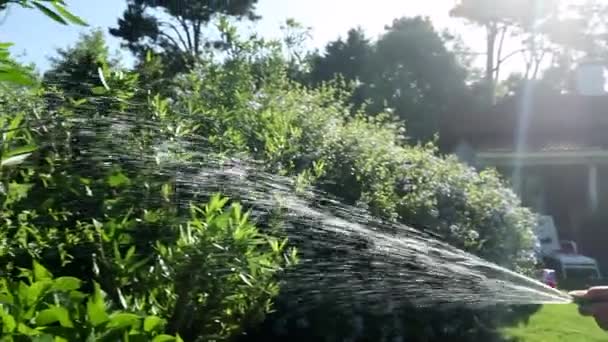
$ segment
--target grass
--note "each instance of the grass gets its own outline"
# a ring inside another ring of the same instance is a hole
[[[592,318],[580,316],[575,305],[545,305],[533,316],[532,316],[528,325],[522,325],[506,329],[504,332],[506,336],[516,338],[516,341],[523,342],[569,342],[573,341],[582,342],[603,342],[608,341],[608,332],[600,329]]]

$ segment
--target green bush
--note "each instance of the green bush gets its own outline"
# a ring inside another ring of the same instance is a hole
[[[253,225],[246,210],[222,197],[206,194],[207,204],[188,206],[173,191],[178,185],[174,175],[176,165],[189,165],[179,143],[191,131],[188,120],[170,116],[166,111],[167,101],[152,96],[146,104],[132,100],[139,97],[137,75],[115,70],[104,70],[107,88],[94,90],[98,95],[81,98],[81,92],[72,93],[69,89],[13,90],[2,95],[6,101],[0,104],[0,125],[3,129],[0,174],[1,183],[0,260],[9,295],[23,286],[38,288],[52,286],[53,280],[34,279],[21,283],[23,269],[41,260],[60,281],[81,279],[82,301],[56,302],[57,293],[45,292],[35,308],[14,306],[1,321],[13,331],[10,318],[27,320],[30,334],[34,330],[73,340],[105,336],[112,340],[154,337],[145,330],[147,316],[153,315],[167,323],[157,332],[179,335],[188,340],[225,340],[263,319],[278,291],[278,274],[296,260],[295,251],[287,247],[287,241],[261,232]],[[108,327],[92,327],[86,312],[86,300],[97,296],[98,287],[106,294],[105,303],[117,312],[118,322],[113,324],[114,314],[109,312]],[[65,326],[64,313],[68,313],[73,326],[55,333],[55,322],[30,320],[41,312],[61,316]],[[19,316],[19,310],[28,310],[30,316]]]
[[[374,215],[434,233],[451,244],[499,264],[521,272],[528,272],[533,268],[532,235],[533,213],[522,207],[520,201],[494,171],[478,172],[457,162],[454,158],[440,156],[433,144],[411,146],[407,144],[404,128],[388,115],[377,115],[372,118],[361,115],[351,115],[349,106],[342,101],[348,97],[329,84],[315,89],[304,88],[289,80],[281,66],[285,61],[273,54],[260,56],[246,52],[221,64],[213,62],[181,79],[170,112],[186,114],[188,118],[201,123],[195,132],[206,139],[206,148],[231,154],[244,153],[264,162],[267,171],[293,176],[303,185],[312,184],[350,204],[366,208]],[[484,328],[479,321],[493,328],[514,318],[530,315],[528,308],[522,313],[510,308],[500,308],[487,311],[462,309],[457,312],[430,310],[423,312],[415,308],[403,308],[395,319],[406,329],[411,328],[410,338],[438,337],[478,340],[497,337],[495,331]],[[325,322],[303,329],[292,326],[286,328],[289,336],[299,335],[314,338],[321,336],[348,336],[357,313],[335,312]],[[386,318],[361,313],[370,319],[378,330],[368,332],[367,338],[378,337]],[[268,326],[282,321],[281,310],[286,314],[288,297],[280,301],[278,312]],[[303,317],[312,323],[320,313],[313,310]],[[226,96],[229,100],[216,101],[215,96]],[[275,333],[267,333],[263,338],[270,338]]]
[[[89,96],[69,88],[6,92],[0,107],[0,124],[7,133],[2,136],[0,258],[7,284],[18,283],[22,269],[41,259],[56,276],[82,279],[82,292],[95,297],[96,282],[104,293],[109,307],[143,317],[150,315],[166,320],[165,332],[191,340],[225,340],[251,330],[270,310],[272,301],[279,292],[279,273],[297,260],[295,252],[264,223],[256,228],[236,202],[227,208],[228,200],[202,193],[199,199],[180,192],[175,173],[208,155],[244,155],[261,161],[269,172],[295,177],[297,186],[313,185],[350,204],[362,207],[379,217],[432,232],[453,245],[523,273],[531,268],[531,231],[533,216],[493,172],[478,173],[439,153],[433,145],[409,146],[402,126],[383,113],[370,118],[353,112],[344,101],[350,97],[330,84],[311,90],[288,80],[288,65],[273,43],[252,39],[242,42],[233,37],[235,48],[221,61],[207,59],[194,71],[173,81],[169,100],[143,92],[136,74],[118,70],[102,69],[106,86],[92,89]],[[415,339],[486,340],[494,337],[492,330],[511,314],[509,309],[440,311],[407,307],[397,308],[390,319],[369,313],[336,311],[324,316],[317,310],[333,306],[330,300],[297,318],[314,324],[305,328],[289,326],[288,334],[328,340],[349,336],[361,316],[370,323],[364,337],[374,340],[396,337]],[[273,326],[285,312],[288,298],[279,298],[277,315],[266,322]],[[86,316],[78,316],[79,321],[78,329],[87,329]],[[127,328],[139,334],[139,323]],[[183,206],[183,201],[208,204]],[[277,337],[271,331],[266,338]]]
[[[183,341],[180,337],[162,334],[166,321],[158,316],[147,316],[116,310],[109,311],[100,289],[96,283],[92,293],[88,294],[80,291],[82,281],[73,277],[65,277],[53,278],[52,274],[41,265],[34,261],[32,269],[22,269],[21,280],[0,279],[0,323],[3,341],[115,341],[119,340],[132,341]]]

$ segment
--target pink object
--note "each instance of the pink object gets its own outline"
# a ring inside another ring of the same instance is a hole
[[[548,286],[555,288],[557,287],[557,281],[556,274],[555,270],[549,269],[543,269],[542,272],[542,282]]]

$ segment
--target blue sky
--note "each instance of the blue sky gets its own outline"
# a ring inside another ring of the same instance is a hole
[[[384,25],[389,24],[394,18],[402,16],[429,15],[439,28],[448,27],[467,34],[469,45],[477,45],[478,37],[472,29],[465,27],[458,19],[449,19],[448,12],[454,2],[450,0],[428,0],[424,2],[417,2],[409,0],[377,0],[373,1],[355,0],[259,0],[258,11],[264,19],[255,24],[257,30],[267,37],[277,37],[280,33],[280,25],[288,18],[293,18],[307,26],[312,28],[313,39],[310,43],[312,47],[322,48],[327,42],[345,34],[348,29],[357,26],[363,27],[370,35],[375,37],[382,32]],[[53,22],[37,12],[13,6],[0,24],[1,29],[4,34],[0,40],[15,42],[12,52],[25,62],[34,62],[42,71],[48,67],[48,57],[52,55],[57,48],[64,47],[74,43],[86,28],[64,26]],[[72,12],[83,18],[93,27],[101,27],[106,33],[108,27],[115,26],[125,7],[126,0],[66,0],[68,6]],[[109,43],[113,50],[119,49],[119,41],[107,34]]]

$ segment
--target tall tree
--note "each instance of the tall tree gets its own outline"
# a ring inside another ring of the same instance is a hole
[[[373,52],[373,46],[371,40],[365,36],[364,31],[360,28],[348,30],[346,41],[341,38],[328,44],[323,55],[317,55],[312,58],[312,71],[311,76],[313,83],[330,79],[340,75],[345,79],[350,81],[354,81],[361,78],[366,78],[367,71]]]
[[[558,12],[560,0],[513,0],[505,1],[483,0],[460,0],[450,13],[453,16],[463,18],[484,28],[486,32],[486,63],[484,80],[487,88],[490,101],[493,102],[496,82],[499,77],[501,64],[519,52],[530,52],[529,65],[535,62],[536,66],[540,65],[545,54],[539,53],[538,42],[534,34],[524,39],[523,43],[528,46],[524,49],[510,52],[503,56],[505,39],[510,35],[522,36],[528,33],[535,33],[538,25]]]
[[[387,29],[377,42],[370,42],[360,30],[351,30],[346,41],[338,40],[327,45],[325,54],[316,57],[313,62],[312,79],[316,82],[333,79],[338,74],[350,81],[357,81],[358,86],[352,100],[357,107],[365,102],[367,110],[372,113],[386,109],[393,110],[397,117],[405,121],[409,136],[415,141],[429,141],[438,130],[440,116],[457,103],[461,106],[466,100],[469,91],[465,82],[467,75],[465,68],[461,66],[454,53],[447,49],[446,43],[453,37],[441,34],[435,30],[429,19],[418,17],[396,19]]]
[[[102,30],[94,30],[89,33],[83,34],[74,46],[57,50],[57,56],[50,57],[51,67],[44,75],[44,83],[48,86],[54,86],[62,90],[68,95],[77,98],[82,98],[92,95],[91,88],[102,86],[102,82],[99,72],[99,68],[106,66],[116,66],[119,61],[115,58],[111,58],[110,53],[103,34]]]
[[[109,29],[111,34],[122,39],[125,47],[129,48],[138,58],[143,59],[148,51],[163,55],[172,63],[167,66],[179,71],[188,67],[200,54],[204,47],[212,43],[204,34],[207,25],[215,15],[225,15],[240,19],[246,18],[253,20],[260,18],[255,13],[255,5],[258,0],[127,0],[127,8],[122,17],[118,21],[118,27]]]

